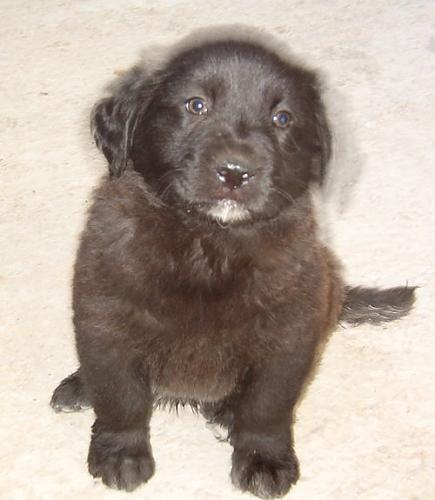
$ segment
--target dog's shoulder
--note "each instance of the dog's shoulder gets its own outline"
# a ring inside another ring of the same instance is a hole
[[[153,207],[158,203],[150,192],[141,175],[133,171],[129,170],[119,177],[105,176],[93,192],[93,203],[91,207],[90,214],[102,211],[106,211],[112,216],[125,214],[130,216],[139,215],[144,216]]]
[[[161,226],[161,216],[162,212],[156,205],[153,198],[141,176],[134,172],[126,172],[118,178],[105,176],[94,190],[90,207],[88,212],[86,225],[82,233],[79,260],[93,261],[97,252],[101,258],[105,256],[117,261],[132,256],[133,248],[148,246],[152,243],[143,240],[152,238],[153,229]]]

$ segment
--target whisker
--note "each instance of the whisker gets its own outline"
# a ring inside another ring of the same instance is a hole
[[[172,188],[175,183],[176,179],[174,179],[168,183],[165,187],[161,193],[159,193],[159,196],[162,201],[164,201],[165,196],[169,193],[170,189]]]
[[[292,132],[291,134],[290,132],[290,138],[292,143],[296,150],[296,151],[300,152],[301,150],[301,149],[297,142],[293,136]]]
[[[279,188],[273,187],[271,189],[278,194],[288,201],[289,201],[294,204],[295,204],[298,202],[290,195],[291,194]]]
[[[169,176],[174,175],[178,172],[184,170],[183,167],[176,167],[166,172],[161,176],[160,176],[158,180],[161,181],[165,179],[165,178]]]

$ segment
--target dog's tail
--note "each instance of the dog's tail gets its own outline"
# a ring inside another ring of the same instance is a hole
[[[345,294],[342,312],[339,321],[354,326],[364,323],[380,324],[386,322],[393,321],[407,315],[411,310],[415,300],[415,291],[417,287],[399,287],[382,289],[367,287],[353,287],[347,286],[345,289]]]

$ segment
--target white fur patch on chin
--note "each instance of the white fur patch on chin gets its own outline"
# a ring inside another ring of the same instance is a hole
[[[214,205],[208,210],[207,214],[217,220],[223,223],[229,223],[244,220],[250,217],[249,211],[242,206],[238,203],[233,200],[223,199],[218,202]]]

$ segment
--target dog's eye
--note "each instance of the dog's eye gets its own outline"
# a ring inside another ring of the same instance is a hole
[[[193,114],[200,115],[207,113],[207,109],[205,101],[202,98],[198,97],[193,97],[188,99],[185,103],[185,107],[187,111]]]
[[[291,114],[287,111],[279,111],[272,118],[274,125],[280,128],[284,128],[290,125],[293,120],[293,118]]]

